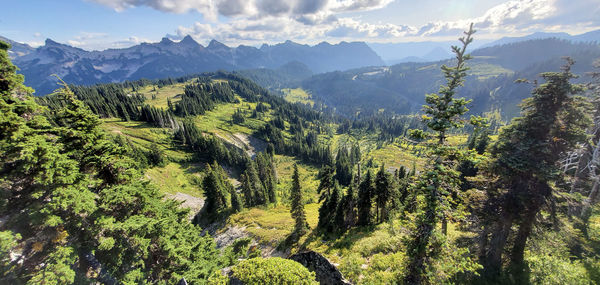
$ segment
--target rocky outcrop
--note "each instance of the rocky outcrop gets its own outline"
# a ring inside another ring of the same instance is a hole
[[[351,284],[349,281],[345,280],[339,270],[330,262],[326,258],[320,254],[316,252],[312,251],[307,251],[290,256],[289,259],[293,260],[301,264],[310,270],[310,271],[315,272],[316,279],[320,284],[329,285],[347,284]]]

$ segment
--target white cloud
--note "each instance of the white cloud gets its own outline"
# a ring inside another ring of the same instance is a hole
[[[128,47],[142,43],[146,43],[151,42],[151,40],[144,38],[140,38],[135,36],[131,36],[131,37],[124,39],[118,40],[112,43],[110,47],[111,48],[124,48]]]
[[[383,8],[395,0],[88,0],[110,7],[118,11],[122,11],[134,7],[143,6],[166,12],[175,13],[184,13],[190,11],[197,11],[210,20],[215,21],[219,15],[230,17],[251,17],[258,18],[274,16],[290,16],[296,18],[318,15],[326,17],[337,13],[347,12],[364,11]]]
[[[600,0],[510,0],[491,8],[477,18],[425,23],[420,26],[414,26],[385,23],[370,23],[348,16],[347,12],[365,11],[384,8],[394,0],[86,0],[96,2],[113,8],[119,11],[139,6],[144,6],[171,13],[183,13],[196,10],[212,21],[197,22],[191,26],[180,26],[171,37],[178,40],[189,34],[204,45],[213,38],[229,45],[247,44],[252,45],[281,42],[290,39],[301,42],[312,44],[322,41],[353,41],[388,42],[456,39],[473,22],[478,32],[475,36],[483,39],[507,35],[521,35],[537,31],[563,31],[573,33],[579,33],[600,28]],[[83,33],[72,40],[80,43],[79,47],[92,47],[105,38],[105,34]],[[133,37],[113,43],[111,47],[123,47],[146,41]],[[228,21],[218,21],[218,16],[225,16]]]

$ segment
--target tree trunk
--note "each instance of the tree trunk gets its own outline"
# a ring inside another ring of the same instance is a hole
[[[488,236],[490,232],[490,226],[489,224],[485,224],[479,238],[479,262],[482,264],[486,263],[485,262],[486,254],[486,250],[488,247]]]
[[[506,214],[502,214],[504,215],[497,221],[493,231],[489,242],[489,246],[485,260],[484,265],[486,270],[484,271],[487,276],[494,278],[498,277],[501,272],[502,268],[502,257],[504,248],[511,230],[512,222],[513,224],[512,218]]]
[[[517,268],[522,266],[524,262],[524,251],[528,237],[530,236],[533,225],[537,211],[536,212],[537,206],[536,209],[532,209],[526,212],[521,221],[519,228],[515,237],[514,243],[511,254],[511,263],[512,267]]]
[[[528,238],[530,235],[537,213],[539,210],[539,204],[535,204],[525,212],[521,219],[520,225],[514,240],[514,242],[510,258],[510,271],[517,284],[522,284],[528,281],[527,271],[524,260],[524,252]]]

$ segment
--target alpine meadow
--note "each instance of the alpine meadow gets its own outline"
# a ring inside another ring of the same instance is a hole
[[[57,1],[23,0],[0,2],[4,12],[0,19],[0,284],[206,284],[210,285],[241,284],[416,284],[600,284],[600,0],[429,0],[412,3],[398,0],[73,0]]]

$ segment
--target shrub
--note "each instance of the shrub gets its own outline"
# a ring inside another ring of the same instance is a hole
[[[342,263],[339,268],[344,277],[356,283],[359,279],[360,274],[361,276],[362,271],[362,267],[364,260],[360,254],[355,253],[351,253],[351,254],[344,258]]]
[[[267,285],[271,284],[275,285],[282,284],[318,284],[315,280],[315,274],[303,266],[301,264],[291,260],[276,257],[270,258],[262,258],[258,257],[243,261],[233,268],[233,276],[248,285],[255,284],[263,284]]]

